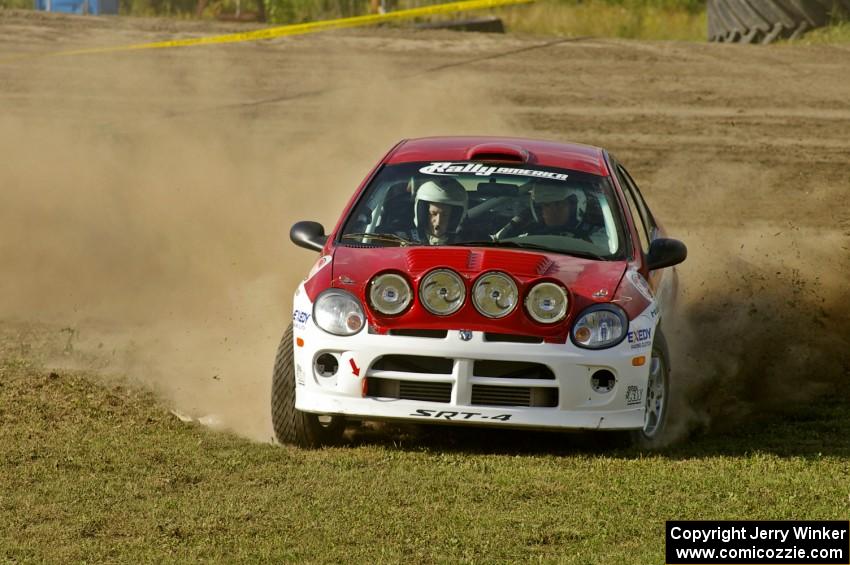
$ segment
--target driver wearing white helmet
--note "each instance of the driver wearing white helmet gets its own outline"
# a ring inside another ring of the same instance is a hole
[[[451,178],[443,178],[425,181],[416,192],[414,214],[414,222],[419,240],[430,245],[446,245],[454,242],[467,213],[468,201],[467,192],[459,182]]]

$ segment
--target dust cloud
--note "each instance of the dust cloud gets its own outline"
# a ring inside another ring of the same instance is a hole
[[[749,165],[718,163],[690,163],[686,169],[678,162],[655,175],[660,186],[678,195],[675,212],[664,217],[687,220],[671,227],[674,234],[689,244],[689,259],[679,267],[681,289],[676,316],[667,330],[674,361],[678,426],[673,435],[681,437],[695,429],[729,430],[752,418],[793,411],[825,395],[844,396],[850,375],[850,289],[846,283],[850,270],[850,207],[845,206],[840,183],[808,177],[789,184],[781,171]]]
[[[44,64],[17,77],[16,89],[25,93],[14,112],[0,116],[0,186],[4,188],[0,210],[0,319],[39,320],[73,328],[75,358],[56,361],[65,367],[126,375],[157,391],[178,411],[196,417],[212,415],[215,425],[259,441],[272,438],[269,404],[271,370],[276,346],[291,316],[291,294],[317,255],[291,245],[287,230],[296,220],[315,219],[331,229],[345,203],[376,161],[400,138],[434,134],[500,131],[497,120],[482,121],[487,98],[480,85],[457,78],[450,89],[428,80],[399,80],[377,60],[352,57],[345,70],[319,70],[282,94],[268,87],[267,103],[254,104],[241,85],[255,86],[264,76],[233,76],[232,63],[160,58],[155,61],[93,61],[73,78],[63,67]],[[45,85],[65,83],[62,97],[44,97]]]
[[[316,256],[289,243],[288,228],[299,219],[316,219],[330,229],[348,198],[373,164],[400,138],[434,134],[536,134],[508,118],[510,111],[485,72],[411,76],[405,60],[417,47],[405,38],[395,60],[348,50],[344,37],[301,44],[298,64],[283,44],[97,57],[76,60],[42,59],[0,68],[3,107],[0,113],[0,265],[0,319],[46,322],[69,328],[77,356],[60,359],[62,366],[128,376],[159,392],[170,406],[195,417],[215,415],[218,426],[263,442],[272,436],[268,413],[271,366],[278,341],[289,320],[291,293]],[[648,179],[637,176],[655,212],[689,248],[690,257],[681,267],[680,315],[668,329],[684,428],[733,426],[754,415],[808,401],[825,392],[845,389],[850,371],[850,299],[846,278],[850,271],[850,216],[842,192],[848,184],[833,176],[828,162],[804,179],[809,163],[782,162],[742,165],[740,155],[707,156],[702,146],[672,148],[663,128],[654,133],[659,155],[613,147],[629,167],[652,171]],[[595,121],[581,139],[605,144]],[[552,91],[552,104],[565,104],[561,92]],[[681,162],[670,163],[669,154],[681,154]],[[294,64],[297,71],[277,72]]]

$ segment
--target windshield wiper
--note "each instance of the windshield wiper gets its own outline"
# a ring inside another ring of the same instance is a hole
[[[378,241],[396,243],[400,246],[405,246],[417,243],[403,237],[390,233],[350,233],[341,235],[341,239],[369,239]]]
[[[479,241],[467,241],[451,244],[458,246],[504,247],[530,249],[545,251],[555,253],[560,253],[582,258],[598,260],[605,260],[605,257],[589,252],[570,250],[560,250],[538,244],[528,243],[524,243],[513,241],[503,241],[481,240]]]

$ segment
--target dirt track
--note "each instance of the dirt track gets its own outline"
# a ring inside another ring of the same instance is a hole
[[[267,376],[277,337],[287,318],[288,293],[313,259],[284,241],[289,224],[298,219],[318,219],[329,225],[368,167],[399,138],[433,134],[507,134],[577,141],[609,148],[631,170],[658,216],[689,245],[691,256],[683,268],[685,322],[677,331],[680,373],[687,376],[692,396],[711,391],[711,400],[694,408],[695,420],[718,423],[760,407],[802,399],[850,377],[850,291],[845,279],[850,273],[850,136],[850,47],[761,47],[585,39],[577,40],[383,29],[324,34],[238,45],[65,57],[34,57],[29,55],[99,45],[119,45],[235,29],[224,25],[154,20],[78,18],[0,11],[0,153],[7,162],[1,167],[0,246],[0,318],[54,322],[98,329],[92,343],[113,339],[115,352],[134,342],[127,370],[156,384],[187,410],[224,412],[225,424],[253,437],[266,437]],[[244,403],[233,409],[234,394]]]

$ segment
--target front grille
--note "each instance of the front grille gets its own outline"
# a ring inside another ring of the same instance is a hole
[[[438,339],[442,339],[446,338],[448,334],[447,330],[410,329],[409,329],[396,329],[388,331],[390,335],[398,336],[427,338]]]
[[[538,387],[508,387],[484,385],[473,385],[471,404],[476,405],[533,407],[556,407],[558,403],[558,392],[556,388]]]
[[[391,371],[426,374],[440,374],[447,375],[452,373],[453,364],[453,360],[445,357],[418,356],[410,355],[386,355],[377,359],[372,366],[372,370]]]
[[[370,377],[367,380],[367,396],[372,397],[388,398],[446,403],[451,401],[452,384],[440,382],[416,382]]]
[[[557,407],[559,403],[559,391],[554,374],[550,368],[544,364],[524,361],[454,359],[434,356],[392,354],[378,357],[366,373],[365,393],[366,397],[445,403],[451,403],[455,385],[462,387],[457,392],[460,402],[477,406],[545,408]],[[455,364],[459,364],[455,373]]]
[[[507,361],[478,360],[474,362],[473,375],[480,377],[507,378],[530,379],[536,379],[555,380],[553,372],[547,366],[538,363]]]
[[[543,343],[544,339],[536,336],[519,335],[485,332],[484,336],[484,340],[488,342],[502,342],[534,344],[538,344]]]

